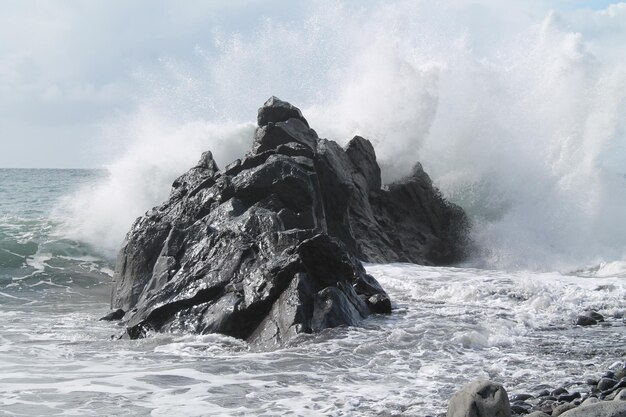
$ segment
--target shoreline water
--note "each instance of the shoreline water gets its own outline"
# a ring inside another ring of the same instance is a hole
[[[444,412],[450,397],[463,383],[476,378],[497,378],[513,393],[529,392],[536,384],[549,383],[557,387],[578,379],[598,375],[614,361],[626,338],[618,338],[613,346],[602,346],[603,352],[597,352],[597,340],[622,328],[577,328],[568,321],[523,333],[524,326],[507,330],[503,323],[515,320],[498,302],[518,299],[514,281],[503,291],[496,274],[488,279],[494,287],[486,298],[473,291],[465,292],[465,302],[450,299],[450,292],[459,292],[433,277],[452,278],[454,287],[480,287],[473,275],[478,271],[452,270],[452,277],[446,277],[447,269],[400,265],[368,265],[368,271],[382,276],[396,302],[392,317],[374,317],[363,323],[363,328],[336,329],[274,353],[252,352],[243,342],[221,336],[155,335],[141,341],[113,342],[105,339],[122,331],[120,327],[96,321],[108,308],[105,282],[99,304],[74,294],[79,303],[51,309],[44,301],[25,307],[23,312],[15,311],[16,329],[31,321],[37,328],[22,328],[22,342],[4,347],[19,352],[18,345],[26,342],[36,350],[6,358],[15,365],[30,357],[30,375],[20,375],[15,367],[0,382],[18,405],[23,399],[16,389],[57,392],[54,397],[66,407],[80,407],[74,402],[83,390],[92,391],[88,398],[109,397],[136,404],[131,409],[139,415],[180,411],[193,415],[205,415],[206,410],[214,410],[208,415],[227,415],[236,412],[235,402],[246,415],[281,410],[286,413],[353,413],[376,415],[388,410],[415,416]],[[60,370],[60,380],[45,380],[49,368]],[[74,298],[63,291],[49,301]],[[563,344],[581,341],[578,352]],[[492,307],[484,311],[479,305],[489,300]],[[46,322],[39,319],[44,314],[52,315]],[[117,405],[109,404],[107,410],[119,410]],[[230,390],[221,391],[220,384],[226,384]],[[305,393],[296,395],[293,386]],[[410,276],[422,276],[417,281]]]

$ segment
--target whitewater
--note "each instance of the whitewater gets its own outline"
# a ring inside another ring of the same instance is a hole
[[[457,2],[415,2],[386,3],[314,2],[293,20],[260,19],[252,33],[215,33],[209,44],[196,46],[194,62],[165,59],[158,70],[137,73],[137,83],[145,86],[135,111],[113,119],[99,134],[121,150],[103,170],[0,170],[0,361],[0,416],[209,415],[435,415],[445,411],[448,399],[465,382],[484,377],[503,383],[510,393],[528,392],[540,384],[561,386],[601,374],[626,357],[626,168],[626,2],[595,10],[583,8],[552,11],[535,4],[477,2],[472,8]],[[97,320],[107,312],[116,252],[134,219],[167,197],[172,181],[195,163],[202,151],[211,150],[221,168],[249,149],[257,106],[273,94],[297,104],[320,135],[344,144],[357,133],[373,141],[386,183],[403,176],[419,160],[446,198],[462,206],[472,220],[473,252],[465,263],[451,267],[429,267],[405,264],[365,265],[391,295],[394,314],[367,319],[360,328],[341,328],[301,337],[294,344],[272,352],[256,352],[242,341],[218,335],[156,334],[141,340],[116,340],[123,328]],[[593,308],[607,317],[606,325],[583,328],[571,325],[578,314]]]

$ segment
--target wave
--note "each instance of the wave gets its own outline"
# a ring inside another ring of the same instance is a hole
[[[107,175],[101,179],[65,196],[56,207],[54,217],[61,220],[60,230],[62,234],[76,240],[86,242],[102,251],[105,256],[113,257],[120,246],[126,233],[130,228],[135,218],[162,201],[168,196],[173,180],[195,164],[202,152],[209,148],[220,161],[237,159],[243,142],[249,142],[254,130],[252,123],[230,124],[216,124],[202,121],[180,124],[173,123],[153,113],[145,112],[128,126],[128,135],[134,140],[122,156],[106,167]]]
[[[83,243],[58,236],[55,232],[54,222],[47,216],[38,215],[46,211],[53,199],[45,194],[56,193],[59,189],[48,189],[38,193],[27,186],[34,184],[38,187],[42,180],[47,179],[57,187],[67,179],[68,174],[55,176],[49,172],[40,172],[40,176],[35,182],[23,181],[27,185],[21,191],[31,199],[41,203],[36,208],[37,214],[24,217],[22,208],[5,204],[4,210],[19,210],[20,214],[0,216],[0,304],[16,306],[21,305],[33,305],[48,302],[59,304],[89,300],[106,300],[110,292],[110,280],[113,273],[110,260],[101,258],[99,251]],[[15,177],[24,178],[23,172],[15,170]]]
[[[602,10],[549,11],[543,2],[495,3],[486,1],[473,3],[409,1],[389,3],[374,1],[365,5],[348,2],[312,2],[305,17],[289,21],[261,18],[252,32],[231,34],[216,31],[207,43],[196,47],[196,58],[192,63],[166,59],[161,70],[137,76],[147,89],[136,112],[110,126],[109,134],[121,135],[127,143],[125,151],[108,166],[108,178],[64,199],[66,232],[114,254],[134,218],[165,198],[172,181],[193,164],[203,150],[211,149],[221,166],[242,155],[250,144],[257,107],[272,94],[298,105],[320,135],[344,143],[357,133],[373,140],[387,183],[405,174],[419,159],[446,197],[461,205],[471,215],[477,251],[471,263],[482,267],[541,270],[570,270],[624,259],[626,252],[626,125],[626,68],[622,58],[626,52],[626,3],[613,4]]]

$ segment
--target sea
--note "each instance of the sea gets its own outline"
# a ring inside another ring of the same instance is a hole
[[[297,339],[293,344],[274,351],[257,351],[238,339],[219,335],[153,334],[142,340],[118,340],[123,330],[117,323],[98,320],[109,311],[111,280],[115,262],[115,252],[79,238],[68,227],[76,214],[69,204],[110,181],[111,173],[101,170],[0,169],[0,416],[317,416],[428,416],[445,412],[449,398],[466,382],[480,378],[501,382],[510,393],[532,393],[541,383],[556,387],[581,382],[621,365],[626,358],[626,275],[620,262],[567,272],[544,272],[464,266],[433,267],[405,264],[366,264],[366,269],[379,280],[393,301],[393,313],[366,319],[361,326],[331,329]],[[592,308],[607,317],[602,325],[583,327],[572,325],[577,315]]]

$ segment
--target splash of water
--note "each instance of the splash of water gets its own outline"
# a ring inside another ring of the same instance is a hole
[[[55,210],[55,216],[64,219],[62,227],[65,234],[75,239],[84,241],[100,249],[108,256],[113,256],[136,217],[167,198],[173,180],[194,165],[202,151],[210,147],[218,161],[230,161],[241,155],[238,150],[247,145],[254,130],[253,124],[229,123],[217,124],[201,121],[179,124],[151,112],[145,111],[129,123],[127,134],[133,141],[123,155],[107,167],[108,175],[103,179],[84,187],[77,192],[64,197]]]
[[[550,13],[539,2],[502,4],[485,1],[467,5],[451,2],[369,2],[366,8],[352,3],[314,3],[305,19],[292,22],[263,19],[253,33],[229,35],[216,31],[212,44],[198,46],[196,62],[166,61],[162,72],[141,76],[150,90],[142,101],[142,110],[131,116],[122,130],[129,143],[125,152],[109,166],[109,179],[65,200],[70,214],[69,230],[83,239],[114,252],[133,218],[165,198],[172,180],[192,165],[202,150],[211,149],[222,165],[243,154],[249,146],[256,107],[272,94],[297,104],[321,135],[344,143],[356,133],[373,139],[386,182],[402,176],[419,159],[447,197],[463,206],[474,221],[474,237],[478,247],[474,262],[486,267],[546,270],[565,270],[622,259],[626,253],[626,178],[626,68],[621,58],[626,54],[626,2],[599,11],[583,10]]]

